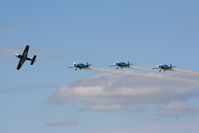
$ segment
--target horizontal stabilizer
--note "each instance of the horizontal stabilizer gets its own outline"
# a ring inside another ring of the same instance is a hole
[[[32,66],[36,60],[36,55],[32,58],[31,63]]]

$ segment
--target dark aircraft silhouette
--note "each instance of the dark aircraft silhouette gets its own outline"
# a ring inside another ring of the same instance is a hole
[[[29,45],[27,45],[22,54],[23,55],[16,54],[18,53],[15,54],[17,58],[21,59],[20,60],[17,67],[17,69],[18,71],[26,60],[27,60],[31,61],[31,65],[33,65],[36,60],[36,55],[34,55],[34,57],[32,59],[27,57],[29,49]]]

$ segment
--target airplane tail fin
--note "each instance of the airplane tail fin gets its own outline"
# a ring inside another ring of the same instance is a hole
[[[31,61],[31,65],[33,65],[36,60],[36,56],[35,54]]]
[[[133,62],[132,64],[129,60],[127,63],[129,65],[133,65]]]
[[[90,66],[92,65],[87,62],[87,65]]]
[[[177,67],[171,64],[170,65],[171,68]]]

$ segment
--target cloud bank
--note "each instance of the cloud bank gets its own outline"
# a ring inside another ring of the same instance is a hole
[[[53,85],[34,85],[30,86],[32,85],[26,86],[21,86],[13,88],[4,89],[0,89],[0,93],[16,93],[27,92],[36,90],[45,89],[53,89],[61,87],[59,85],[55,85],[51,84]]]
[[[162,111],[162,114],[165,115],[172,115],[176,116],[181,115],[195,115],[199,114],[199,109],[198,109],[194,107],[190,107],[187,102],[183,102],[182,101],[178,102],[173,102],[166,105],[162,105],[157,108],[161,111]]]
[[[62,121],[54,122],[46,124],[46,126],[53,127],[64,127],[71,126],[75,126],[79,125],[79,123],[75,121],[69,120],[60,120]]]
[[[133,125],[130,127],[122,128],[106,129],[99,129],[95,131],[89,132],[92,133],[132,133],[133,130],[133,133],[174,133],[190,133],[188,132],[194,133],[198,133],[199,131],[199,123],[163,123],[161,124],[152,125],[147,125],[137,126]]]
[[[161,111],[170,111],[174,108],[169,108],[169,104],[173,102],[180,101],[186,101],[191,98],[199,96],[199,91],[195,86],[181,83],[181,84],[170,81],[147,79],[139,77],[127,76],[115,75],[107,74],[105,75],[101,75],[76,81],[64,86],[55,94],[50,98],[51,102],[56,103],[64,103],[73,102],[86,103],[87,106],[84,107],[83,110],[104,111],[120,110],[125,109],[132,107],[133,108],[135,104],[155,104],[159,105],[160,104],[165,106],[158,106],[157,109]],[[180,108],[183,110],[187,109],[186,115],[189,111],[193,114],[193,110],[188,110],[189,106]]]

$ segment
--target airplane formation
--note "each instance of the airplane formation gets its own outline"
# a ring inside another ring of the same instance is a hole
[[[24,50],[22,54],[21,55],[16,53],[15,56],[20,59],[17,67],[17,70],[21,70],[20,69],[26,60],[31,61],[31,63],[29,64],[33,65],[36,60],[36,57],[38,56],[34,55],[32,59],[28,57],[29,47],[29,45],[27,45]],[[128,61],[129,62],[122,62],[116,61],[113,65],[109,65],[112,67],[116,67],[116,69],[121,68],[121,69],[126,68],[130,68],[131,65],[134,65]],[[171,64],[170,65],[164,64],[161,64],[157,65],[157,67],[151,69],[158,69],[160,73],[163,69],[163,71],[174,71],[174,69],[172,68],[176,67]],[[86,63],[87,64],[81,63],[76,63],[74,62],[72,67],[67,67],[70,68],[74,68],[76,70],[89,69],[91,65],[92,64]]]

